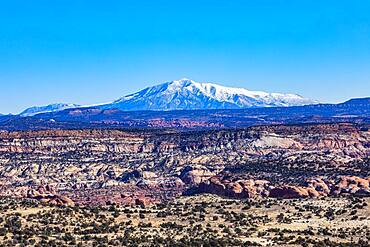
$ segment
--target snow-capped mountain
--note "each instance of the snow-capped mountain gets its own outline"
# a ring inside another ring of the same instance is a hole
[[[18,115],[25,117],[32,116],[42,113],[58,112],[66,109],[90,107],[104,109],[117,109],[125,111],[153,110],[158,111],[181,110],[214,109],[234,109],[260,107],[291,106],[299,106],[319,103],[295,94],[270,93],[259,91],[252,91],[242,88],[237,88],[227,87],[211,83],[201,83],[186,78],[169,82],[146,88],[136,93],[130,94],[111,103],[83,106],[72,104],[57,103],[44,106],[36,106],[27,109]]]
[[[115,108],[128,111],[139,110],[184,110],[207,109],[232,109],[258,107],[289,106],[298,106],[319,103],[295,94],[270,93],[259,91],[252,91],[242,88],[238,88],[226,87],[211,83],[201,83],[186,79],[177,80],[150,87],[136,93],[128,95],[110,104],[100,105],[105,109]]]
[[[23,117],[32,116],[43,113],[54,112],[63,110],[67,109],[80,107],[80,105],[75,104],[57,103],[56,104],[52,104],[45,106],[36,106],[28,108],[19,114],[19,115]]]

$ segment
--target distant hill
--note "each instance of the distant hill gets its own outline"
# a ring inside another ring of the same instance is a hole
[[[246,89],[226,87],[213,83],[202,83],[187,79],[181,79],[146,88],[136,93],[130,94],[110,103],[89,106],[61,103],[32,107],[25,110],[18,115],[0,115],[0,130],[58,129],[97,128],[180,128],[188,129],[201,128],[241,128],[256,125],[287,124],[322,123],[337,122],[368,123],[370,115],[370,97],[351,99],[345,102],[337,104],[322,104],[295,94],[270,93],[258,91],[250,91]]]
[[[340,104],[342,105],[358,105],[369,106],[370,104],[370,97],[365,97],[367,98],[357,98],[351,99],[343,103]]]
[[[28,116],[32,116],[43,113],[60,111],[63,110],[73,108],[80,107],[80,105],[74,104],[56,103],[57,104],[52,104],[45,106],[37,106],[28,108],[19,114],[19,115],[24,117]]]
[[[370,123],[370,105],[369,98],[354,99],[338,104],[321,104],[300,106],[282,107],[263,107],[239,109],[186,110],[164,111],[123,111],[119,109],[104,109],[99,106],[74,108],[66,109],[61,111],[49,112],[27,117],[15,116],[0,116],[0,129],[5,130],[53,129],[72,129],[95,128],[173,128],[188,129],[211,128],[242,128],[254,125],[295,124],[318,123],[347,122],[354,123]]]

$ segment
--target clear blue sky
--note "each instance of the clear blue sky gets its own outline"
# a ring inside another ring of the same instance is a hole
[[[366,0],[316,0],[293,0],[289,1],[271,0],[209,1],[205,0],[169,1],[160,0],[144,1],[127,1],[27,0],[2,1],[0,8],[0,82],[1,88],[0,113],[16,113],[28,106],[59,102],[87,104],[111,101],[129,93],[157,83],[187,77],[199,81],[213,81],[229,86],[240,86],[248,89],[296,93],[325,102],[340,102],[352,97],[370,96],[370,1]]]

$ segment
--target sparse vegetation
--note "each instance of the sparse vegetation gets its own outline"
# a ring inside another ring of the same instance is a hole
[[[206,195],[192,197],[182,197],[170,202],[142,209],[138,206],[134,207],[122,206],[90,207],[79,207],[51,206],[34,201],[3,198],[0,203],[0,246],[158,246],[273,246],[277,245],[296,246],[369,246],[370,236],[370,216],[369,199],[357,198],[332,198],[297,200],[279,200],[273,199],[244,201],[225,199],[216,196]],[[354,207],[359,208],[354,211],[347,210]],[[359,217],[355,219],[350,218],[354,215]]]

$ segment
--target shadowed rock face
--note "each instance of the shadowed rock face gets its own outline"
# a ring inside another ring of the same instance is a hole
[[[252,198],[263,196],[268,196],[269,188],[269,182],[265,180],[255,180],[251,179],[245,180],[239,179],[241,180],[232,181],[227,178],[219,176],[211,177],[208,181],[202,183],[191,192],[196,193],[205,193],[216,194],[222,196],[241,199]]]
[[[325,125],[281,126],[264,126],[238,130],[225,130],[181,132],[172,130],[143,131],[97,130],[68,130],[13,132],[0,132],[0,173],[1,193],[6,194],[9,188],[36,186],[49,184],[53,186],[57,192],[67,196],[77,203],[87,203],[86,198],[92,195],[98,201],[104,203],[112,198],[119,203],[123,202],[121,194],[126,193],[127,202],[142,198],[149,202],[159,201],[179,195],[189,188],[198,188],[198,192],[204,192],[239,198],[269,195],[274,187],[273,195],[310,196],[350,193],[366,194],[368,184],[359,178],[369,178],[370,133],[368,127],[349,124],[329,124]],[[342,182],[337,182],[343,177],[355,177],[359,179],[348,179]],[[356,184],[359,190],[352,188]],[[140,191],[139,195],[134,192]]]

